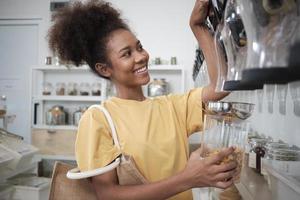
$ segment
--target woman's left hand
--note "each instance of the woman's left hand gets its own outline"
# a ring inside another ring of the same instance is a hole
[[[192,29],[194,26],[198,26],[203,24],[206,19],[206,18],[208,14],[209,0],[196,0],[193,10],[190,17],[190,25]]]

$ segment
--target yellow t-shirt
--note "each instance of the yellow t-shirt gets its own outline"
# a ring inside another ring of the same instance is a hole
[[[157,97],[140,101],[122,99],[113,97],[102,104],[109,112],[115,125],[122,152],[132,155],[141,173],[151,182],[162,180],[175,174],[185,168],[189,156],[188,141],[188,136],[202,128],[202,113],[201,88],[198,88],[181,95],[170,95]],[[110,132],[109,126],[103,113],[96,108],[92,108],[85,112],[80,121],[76,142],[76,157],[78,165],[81,171],[91,170],[105,166],[119,156],[121,152],[113,146],[113,141]],[[176,200],[188,200],[192,199],[192,191],[186,191],[175,196],[169,199]]]

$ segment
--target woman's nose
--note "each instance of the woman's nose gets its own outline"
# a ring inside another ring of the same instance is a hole
[[[147,52],[137,52],[135,58],[136,63],[143,63],[148,61],[149,56]]]

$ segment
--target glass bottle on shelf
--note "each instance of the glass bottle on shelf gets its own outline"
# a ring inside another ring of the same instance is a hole
[[[65,90],[66,86],[65,83],[59,82],[56,84],[56,95],[65,95]]]
[[[77,95],[78,91],[77,93],[77,83],[71,82],[69,84],[68,82],[67,89],[67,95],[68,95],[72,96]]]
[[[88,96],[90,92],[89,93],[90,84],[86,82],[84,82],[80,84],[80,95],[83,96]]]
[[[51,95],[53,88],[52,84],[48,82],[44,82],[43,85],[43,90],[42,95]]]
[[[2,95],[0,101],[0,117],[3,117],[6,113],[7,108],[6,103],[6,96],[4,95]]]
[[[92,84],[92,95],[95,96],[101,96],[101,83],[100,82],[96,82]]]
[[[166,95],[168,94],[169,85],[168,83],[165,79],[165,78],[158,79],[154,78],[153,81],[150,82],[148,86],[148,96],[152,97]]]

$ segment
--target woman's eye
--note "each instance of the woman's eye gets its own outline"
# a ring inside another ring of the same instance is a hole
[[[127,57],[131,55],[131,53],[132,52],[128,51],[126,52],[121,56],[126,57]]]
[[[139,45],[138,48],[139,51],[143,50],[143,46],[141,45]]]

